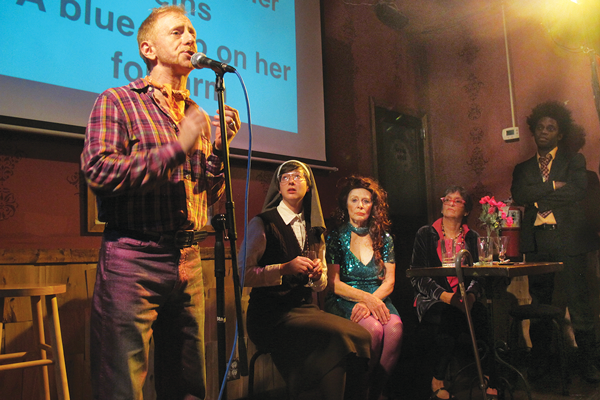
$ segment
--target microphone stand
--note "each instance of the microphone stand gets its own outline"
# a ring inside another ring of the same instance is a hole
[[[480,357],[471,313],[467,303],[467,295],[464,282],[464,276],[461,265],[463,258],[466,258],[467,265],[472,266],[473,262],[472,256],[468,250],[462,248],[455,258],[455,265],[456,273],[459,283],[460,294],[465,308],[465,312],[469,329],[475,360],[478,376],[480,384],[479,387],[481,391],[483,400],[487,399],[486,391],[488,387],[488,383],[484,377]]]
[[[225,274],[225,257],[224,238],[229,237],[235,298],[236,317],[238,330],[238,341],[239,371],[242,376],[248,376],[248,365],[246,344],[244,339],[245,333],[243,322],[241,302],[241,292],[239,274],[237,266],[236,241],[237,237],[231,185],[229,157],[229,146],[227,138],[227,126],[225,118],[224,101],[224,92],[225,88],[223,77],[225,71],[215,71],[216,75],[215,90],[218,96],[222,150],[222,158],[224,167],[226,202],[226,214],[215,215],[211,221],[216,233],[215,249],[215,270],[217,297],[217,330],[219,385],[223,382],[227,364],[225,326],[226,319],[225,314],[224,280]],[[227,229],[227,235],[224,234]]]

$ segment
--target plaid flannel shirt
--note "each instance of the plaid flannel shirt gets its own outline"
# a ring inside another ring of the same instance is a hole
[[[207,207],[217,202],[224,190],[223,164],[219,156],[213,153],[210,138],[202,137],[187,156],[177,140],[179,128],[166,110],[162,109],[154,99],[154,88],[143,79],[138,79],[128,85],[106,90],[97,98],[88,122],[84,147],[81,157],[82,170],[89,186],[96,195],[98,201],[99,219],[118,229],[164,232],[182,229],[200,229],[207,223]],[[189,101],[187,107],[198,107],[193,101]]]

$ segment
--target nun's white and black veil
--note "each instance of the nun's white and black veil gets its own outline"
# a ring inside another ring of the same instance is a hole
[[[277,207],[282,199],[279,189],[280,178],[282,174],[297,169],[303,170],[310,189],[307,196],[303,199],[303,208],[305,219],[309,224],[312,234],[322,242],[324,240],[321,234],[325,231],[326,227],[322,212],[320,201],[316,184],[311,168],[307,165],[297,160],[288,160],[279,166],[273,176],[263,205],[262,212],[272,209]]]

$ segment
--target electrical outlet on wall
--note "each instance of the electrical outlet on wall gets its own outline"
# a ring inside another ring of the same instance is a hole
[[[226,380],[229,381],[235,380],[240,378],[239,368],[238,370],[239,359],[238,358],[234,358],[231,363],[230,367],[228,371]]]
[[[502,136],[503,140],[507,141],[514,141],[519,139],[519,128],[517,127],[512,127],[508,128],[504,128],[502,132]]]

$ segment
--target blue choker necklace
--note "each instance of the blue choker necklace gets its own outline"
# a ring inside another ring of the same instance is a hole
[[[360,236],[364,236],[368,234],[369,232],[369,228],[368,226],[364,227],[357,227],[353,226],[349,221],[348,223],[349,229],[353,232]]]

